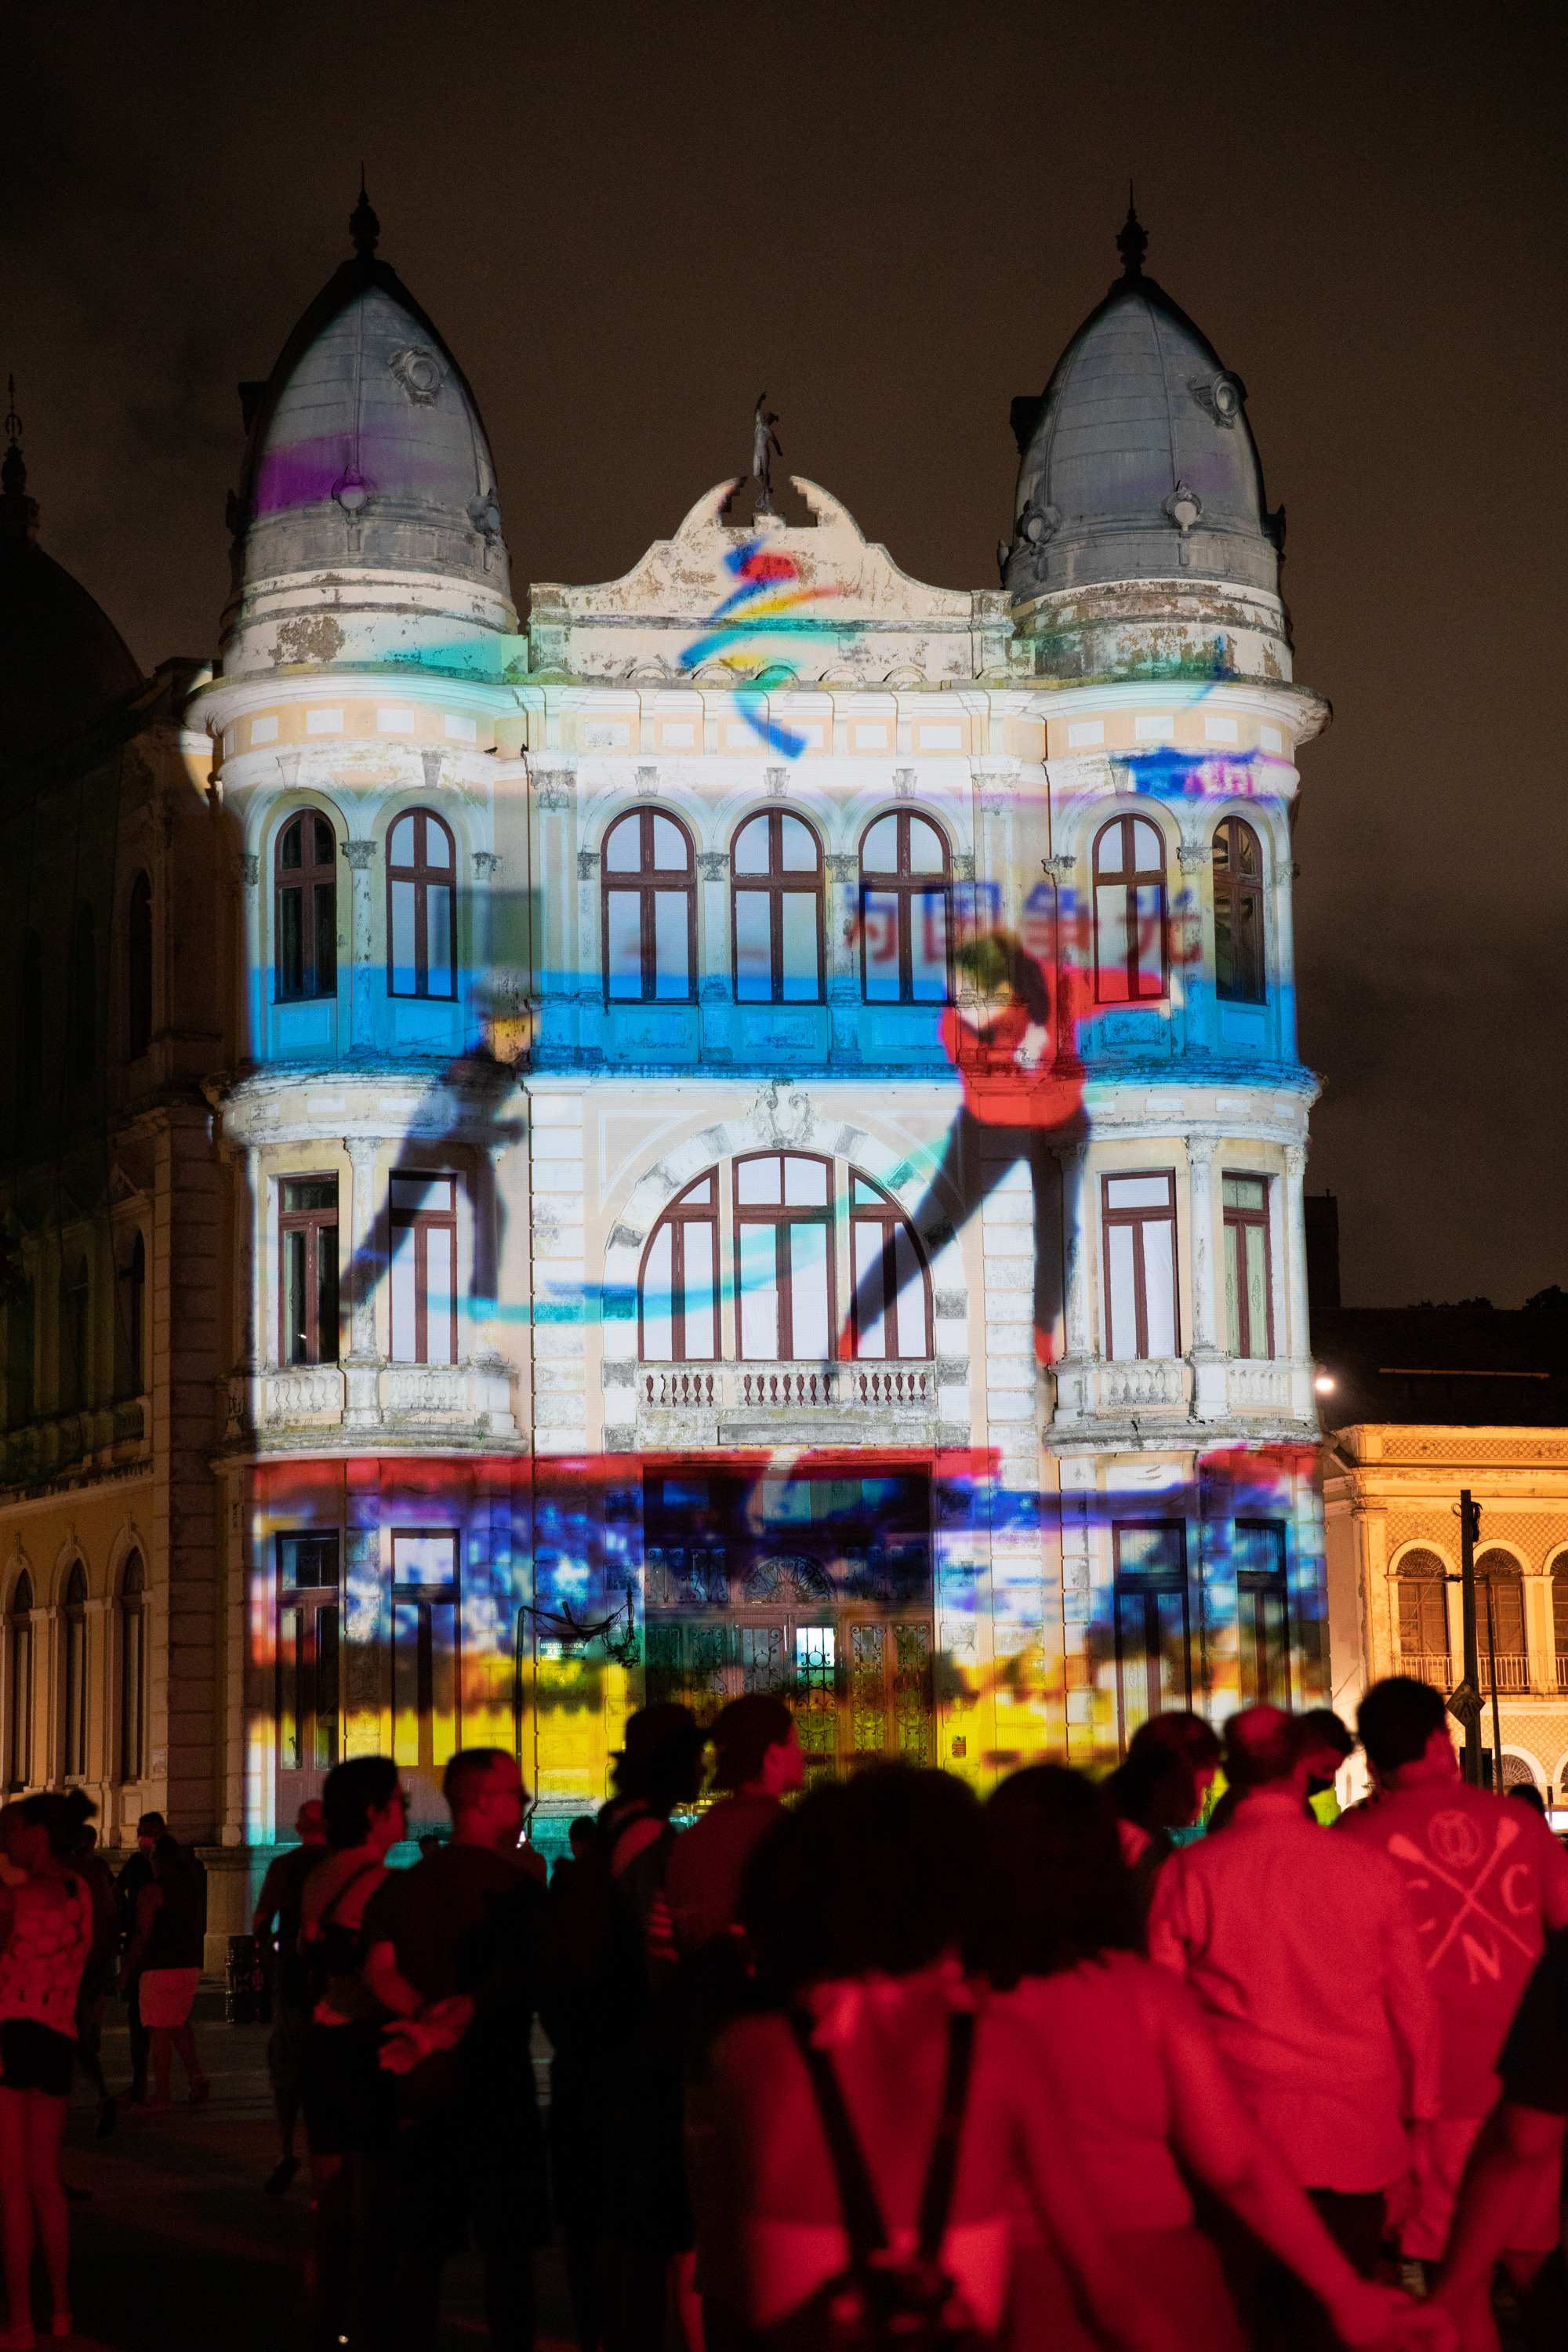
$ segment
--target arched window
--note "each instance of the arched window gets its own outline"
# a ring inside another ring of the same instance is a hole
[[[1489,1549],[1476,1557],[1478,1653],[1483,1687],[1490,1687],[1489,1651],[1495,1648],[1499,1690],[1528,1688],[1528,1663],[1521,1569],[1512,1555],[1500,1549]],[[1489,1577],[1490,1618],[1489,1643],[1488,1591],[1481,1580]]]
[[[89,1402],[89,1277],[86,1256],[62,1263],[59,1289],[58,1387],[58,1409],[62,1414],[82,1410]]]
[[[277,841],[277,894],[276,992],[279,1002],[333,996],[337,986],[337,887],[335,836],[329,818],[314,811],[303,811],[283,825]]]
[[[738,1356],[744,1360],[828,1360],[833,1351],[833,1196],[831,1162],[815,1156],[769,1151],[734,1161],[734,1197]]]
[[[1095,925],[1097,1001],[1103,1004],[1158,999],[1165,994],[1166,891],[1164,843],[1156,826],[1147,819],[1127,816],[1115,819],[1097,835],[1094,851]]]
[[[857,1304],[854,1339],[857,1359],[928,1360],[931,1355],[931,1303],[929,1273],[910,1223],[889,1195],[859,1171],[850,1171],[851,1294]],[[875,1299],[879,1267],[880,1274],[880,1312],[862,1324],[858,1307],[863,1284]]]
[[[153,1014],[153,929],[151,882],[145,871],[138,871],[132,887],[127,918],[127,1060],[135,1061],[147,1054],[151,1041]]]
[[[816,833],[797,817],[782,811],[769,811],[748,821],[735,836],[732,852],[733,887],[732,936],[736,997],[739,1003],[816,1003],[822,996],[824,961],[821,849]]]
[[[687,1186],[667,1208],[656,1226],[644,1254],[639,1293],[639,1352],[643,1361],[715,1361],[718,1357],[718,1171],[714,1168]]]
[[[7,1625],[9,1654],[9,1717],[6,1769],[7,1785],[14,1790],[30,1785],[33,1747],[34,1659],[32,1613],[34,1600],[31,1579],[25,1569],[17,1579],[12,1595]]]
[[[1400,1668],[1405,1674],[1447,1688],[1450,1682],[1446,1570],[1442,1559],[1429,1550],[1418,1549],[1404,1553],[1395,1567]]]
[[[861,845],[861,948],[864,992],[867,1002],[942,1003],[948,999],[951,932],[950,866],[946,841],[936,826],[919,814],[901,811],[879,818],[868,829]]]
[[[450,999],[456,994],[455,940],[455,854],[452,835],[442,819],[420,809],[399,817],[389,832],[387,856],[389,970],[389,992],[393,996]]]
[[[121,1570],[119,1606],[121,1641],[120,1717],[120,1780],[133,1784],[143,1778],[145,1729],[145,1571],[140,1550],[132,1550]]]
[[[96,1022],[97,998],[95,920],[91,906],[79,907],[72,926],[69,979],[68,1044],[68,1067],[71,1078],[79,1080],[90,1076],[96,1063]]]
[[[1258,837],[1250,825],[1238,817],[1228,817],[1217,827],[1213,845],[1216,973],[1216,994],[1221,1000],[1260,1003],[1266,999],[1265,936],[1262,854]]]
[[[605,838],[602,865],[603,930],[606,997],[613,1001],[690,1002],[695,993],[696,906],[692,845],[683,826],[662,813],[642,808],[626,814],[611,827]]]
[[[71,1566],[64,1594],[65,1698],[63,1772],[67,1778],[83,1778],[87,1770],[87,1579],[79,1559]]]
[[[120,1398],[140,1397],[144,1391],[144,1354],[145,1251],[143,1236],[139,1229],[134,1234],[129,1258],[118,1274],[121,1296],[116,1328],[117,1352],[116,1393]]]
[[[17,1092],[22,1104],[35,1103],[43,1092],[44,1053],[44,1007],[42,945],[37,931],[26,932],[21,952],[17,1001]]]

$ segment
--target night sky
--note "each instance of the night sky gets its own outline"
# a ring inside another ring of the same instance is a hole
[[[99,5],[8,14],[1,372],[14,371],[44,544],[98,595],[142,663],[211,651],[226,582],[224,494],[239,474],[238,379],[266,376],[293,321],[343,257],[363,155],[388,259],[437,323],[477,391],[498,465],[515,583],[617,576],[712,483],[748,467],[752,403],[765,384],[791,470],[826,484],[909,572],[940,584],[991,586],[1017,469],[1008,402],[1042,387],[1061,348],[1111,279],[1130,173],[1151,242],[1147,266],[1246,382],[1270,503],[1286,502],[1298,675],[1335,704],[1334,727],[1304,754],[1296,907],[1302,1053],[1323,1076],[1308,1186],[1339,1194],[1347,1305],[1487,1296],[1502,1307],[1567,1276],[1561,596],[1563,247],[1560,7],[1172,5],[654,5],[336,0],[253,7]]]

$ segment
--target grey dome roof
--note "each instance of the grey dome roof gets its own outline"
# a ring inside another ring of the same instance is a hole
[[[1022,457],[1016,506],[1016,536],[1004,570],[1008,587],[1020,597],[1100,583],[1144,579],[1211,579],[1277,593],[1281,521],[1267,513],[1260,462],[1245,411],[1246,390],[1196,326],[1142,268],[1144,235],[1131,210],[1120,239],[1127,268],[1068,343],[1041,399],[1014,402],[1014,421]]]
[[[37,544],[37,503],[26,494],[26,471],[19,447],[13,442],[5,460],[0,504],[0,765],[12,765],[80,734],[143,685],[142,672],[109,617],[86,589]]]
[[[264,387],[243,386],[242,397],[253,397],[241,491],[229,511],[246,582],[337,565],[459,574],[508,594],[508,566],[490,451],[473,394],[441,336],[389,265],[374,257],[378,225],[363,195],[351,226],[360,251],[340,268],[299,321]]]

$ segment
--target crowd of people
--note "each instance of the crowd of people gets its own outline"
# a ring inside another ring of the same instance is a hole
[[[395,1764],[374,1756],[340,1764],[267,1874],[255,1922],[277,1950],[269,2063],[280,2140],[268,2193],[289,2189],[302,2117],[315,2213],[307,2343],[422,2352],[435,2341],[446,2259],[470,2242],[481,2257],[489,2340],[511,2352],[533,2343],[533,2250],[558,2233],[583,2352],[793,2352],[793,2347],[1016,2347],[1016,2352],[1315,2352],[1337,2346],[1493,2352],[1495,2282],[1506,2280],[1519,2343],[1568,2343],[1560,2196],[1568,2090],[1568,1855],[1538,1809],[1462,1783],[1439,1693],[1399,1677],[1370,1689],[1357,1718],[1373,1793],[1334,1820],[1333,1780],[1354,1741],[1334,1716],[1247,1707],[1217,1734],[1193,1714],[1154,1717],[1106,1780],[1050,1765],[1015,1771],[984,1806],[952,1775],[888,1764],[813,1789],[785,1700],[760,1694],[731,1701],[706,1736],[684,1706],[650,1705],[628,1719],[609,1804],[571,1823],[571,1851],[548,1875],[524,1837],[528,1796],[509,1752],[469,1748],[446,1768],[450,1832],[397,1870],[408,1804]],[[31,2344],[27,2274],[40,2243],[60,2335],[69,2331],[66,2221],[56,2158],[74,2065],[94,2080],[101,2130],[116,2113],[96,2068],[95,2013],[115,1976],[134,2007],[132,2098],[165,2105],[176,2053],[194,2103],[206,2093],[187,2021],[200,1958],[200,1878],[154,1817],[116,1891],[91,1851],[80,1801],[49,1795],[0,1810],[0,2200],[11,2345]],[[544,2114],[535,2087],[535,2021],[552,2053]]]

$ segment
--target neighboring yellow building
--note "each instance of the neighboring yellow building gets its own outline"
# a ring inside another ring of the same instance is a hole
[[[1390,1674],[1414,1675],[1450,1693],[1462,1675],[1458,1494],[1467,1488],[1481,1508],[1477,1577],[1489,1578],[1503,1784],[1531,1780],[1552,1803],[1568,1807],[1568,1392],[1563,1366],[1568,1318],[1547,1302],[1516,1313],[1486,1308],[1314,1311],[1314,1340],[1331,1389],[1324,1391],[1324,1481],[1333,1703],[1349,1722],[1365,1685]],[[1479,1582],[1477,1615],[1483,1752],[1489,1758],[1493,1743],[1486,1583]]]

